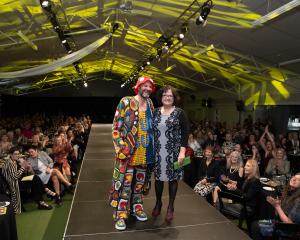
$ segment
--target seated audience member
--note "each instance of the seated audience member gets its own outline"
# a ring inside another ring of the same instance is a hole
[[[274,158],[276,154],[275,153],[276,148],[275,143],[273,136],[269,131],[268,128],[268,124],[265,128],[265,130],[260,139],[259,142],[264,152],[261,156],[262,157],[260,167],[259,165],[260,171],[260,173],[264,173],[270,159]]]
[[[241,155],[242,153],[242,149],[241,144],[237,144],[239,143],[235,144],[234,149],[234,151],[236,151],[240,153]]]
[[[253,145],[257,145],[256,138],[255,134],[254,133],[250,133],[246,142],[244,145],[245,153],[247,154],[251,154],[252,152],[252,147]]]
[[[51,178],[56,195],[56,203],[59,204],[61,203],[60,190],[60,183],[62,183],[66,186],[68,190],[72,190],[73,187],[71,183],[66,179],[65,178],[59,170],[55,168],[53,168],[53,161],[46,152],[40,151],[38,151],[36,147],[32,146],[30,146],[28,150],[29,156],[28,161],[32,162],[31,163],[32,168],[35,174],[39,176],[42,181],[45,185],[49,182],[50,178]]]
[[[71,175],[70,166],[67,159],[72,150],[72,146],[67,140],[63,133],[57,137],[55,138],[52,150],[53,157],[55,161],[56,162],[62,165],[63,174],[65,174],[69,181],[71,179]]]
[[[261,158],[258,147],[255,143],[253,146],[252,144],[252,155],[251,159],[255,160],[258,162],[258,166],[260,164],[261,160]]]
[[[40,137],[37,135],[33,135],[31,141],[31,145],[35,146],[36,147],[40,150],[44,149],[45,146],[44,146],[42,141],[40,141]]]
[[[13,145],[14,145],[13,142],[14,136],[14,132],[12,131],[8,131],[10,132],[6,132],[8,133],[6,134],[8,138],[8,142],[9,142]]]
[[[31,122],[29,121],[25,123],[24,126],[24,127],[21,131],[22,135],[28,140],[32,138],[33,134],[33,133],[31,129]]]
[[[78,152],[79,147],[76,141],[74,136],[73,131],[71,128],[69,128],[66,133],[67,141],[71,146],[71,150],[68,156],[68,160],[71,170],[71,181],[73,181],[74,182],[76,177],[77,177],[78,172],[77,168]]]
[[[15,145],[20,146],[24,141],[24,137],[21,132],[21,130],[22,129],[19,128],[15,129],[15,132],[13,140],[13,145]]]
[[[203,133],[201,129],[199,129],[193,132],[194,136],[196,136],[196,138],[197,142],[201,145],[199,146],[203,146],[205,141]]]
[[[19,150],[17,149],[12,148],[10,151],[11,154],[9,158],[6,159],[3,166],[2,167],[2,173],[8,184],[10,188],[11,196],[11,200],[14,210],[15,213],[21,213],[21,200],[19,187],[18,180],[22,175],[25,170],[28,166],[27,162],[23,161],[20,168],[18,170],[17,159],[18,161]]]
[[[292,177],[285,188],[282,198],[280,199],[269,196],[267,197],[267,201],[273,206],[277,214],[279,219],[281,222],[290,224],[293,223],[300,224],[300,173],[298,173]],[[258,222],[254,222],[252,229],[253,229],[252,234],[253,239],[256,240],[264,239],[265,238],[261,235],[261,231]],[[289,233],[284,231],[283,235],[284,233],[288,238]],[[267,232],[272,235],[272,232]]]
[[[13,145],[11,144],[13,143],[8,141],[8,137],[5,133],[4,135],[2,135],[0,143],[0,155],[3,155],[8,154],[9,150],[11,149]]]
[[[193,134],[191,133],[189,134],[188,143],[188,147],[190,147],[193,151],[195,153],[200,150],[202,150],[200,145]]]
[[[287,159],[284,149],[280,148],[278,148],[275,152],[275,158],[272,158],[269,162],[265,171],[265,174],[270,177],[277,175],[285,175],[289,173],[290,171],[290,163]]]
[[[44,134],[42,132],[40,127],[35,127],[34,132],[33,134],[38,136],[40,141],[41,141],[44,136]]]
[[[244,172],[242,159],[240,153],[236,151],[233,151],[230,155],[230,160],[228,164],[224,174],[221,175],[219,184],[216,186],[213,192],[213,203],[215,207],[217,200],[218,202],[218,191],[223,191],[236,192],[231,190],[233,187],[237,187],[237,189],[241,189],[243,178],[243,170]]]
[[[224,153],[224,148],[226,148],[232,151],[234,150],[235,143],[232,140],[232,134],[229,132],[228,131],[225,135],[225,140],[222,145],[222,149]]]
[[[224,157],[226,162],[226,166],[229,161],[230,163],[230,155],[232,152],[233,151],[226,147],[223,149],[225,157],[224,155]]]
[[[213,150],[211,147],[207,147],[204,151],[204,159],[201,161],[200,166],[198,170],[198,174],[199,180],[194,189],[195,192],[202,196],[206,196],[212,193],[213,190],[217,183],[218,183],[220,174],[221,173],[220,168],[218,162],[214,160],[213,155]]]
[[[296,132],[292,132],[291,147],[291,149],[295,151],[299,151],[299,144],[300,146],[299,142],[298,133]]]
[[[287,141],[287,137],[286,137],[283,135],[281,135],[278,140],[278,145],[281,149],[282,148],[287,152],[291,151],[290,150],[290,147],[292,146],[289,146]]]
[[[219,147],[217,139],[217,135],[214,135],[212,131],[210,129],[207,133],[207,137],[204,143],[204,148],[208,147],[212,147],[215,151],[219,150]]]
[[[77,143],[78,147],[78,159],[79,161],[83,159],[83,154],[85,151],[86,144],[85,137],[84,129],[82,125],[80,122],[76,122],[75,127],[73,131],[74,137],[74,141]]]
[[[45,192],[50,195],[50,196],[55,197],[56,194],[49,189],[45,187],[40,178],[36,175],[34,175],[31,181],[22,182],[21,180],[23,176],[28,175],[32,175],[34,174],[31,167],[30,162],[24,159],[20,158],[20,151],[16,148],[12,148],[10,151],[10,157],[17,165],[17,166],[21,165],[22,166],[27,166],[21,175],[18,175],[18,182],[21,189],[22,189],[22,185],[27,185],[25,186],[30,187],[31,193],[33,199],[37,204],[38,209],[41,209],[48,210],[52,209],[52,206],[47,204],[43,199],[43,195]]]
[[[260,203],[262,195],[262,186],[259,179],[259,172],[258,165],[256,160],[250,159],[249,161],[248,159],[244,168],[244,175],[245,179],[241,189],[240,191],[237,187],[238,186],[233,185],[230,189],[232,191],[236,191],[236,193],[243,196],[245,200],[246,204],[246,209],[242,209],[242,215],[243,213],[246,217],[247,215],[247,220],[251,223],[256,220],[258,220],[260,212]],[[252,229],[248,229],[250,234]]]

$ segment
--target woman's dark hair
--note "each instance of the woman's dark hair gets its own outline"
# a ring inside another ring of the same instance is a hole
[[[32,145],[28,145],[26,149],[28,152],[31,148],[32,149],[36,151],[38,150],[38,146],[37,146],[30,144]]]
[[[295,200],[300,198],[300,189],[297,189],[293,191],[292,190],[289,183],[288,183],[283,192],[282,197],[282,205],[287,204],[294,204]],[[300,171],[299,173],[297,173],[293,176],[300,175]]]
[[[9,154],[12,154],[16,151],[20,151],[20,148],[15,146],[11,147],[9,150]]]
[[[159,90],[157,94],[157,98],[159,106],[162,106],[162,98],[163,94],[169,90],[171,90],[173,97],[174,97],[174,101],[173,105],[176,106],[177,106],[180,100],[179,94],[178,94],[177,90],[173,87],[169,85],[166,85],[159,89]]]

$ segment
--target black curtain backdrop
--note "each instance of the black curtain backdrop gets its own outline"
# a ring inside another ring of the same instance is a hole
[[[106,123],[110,123],[112,122],[116,107],[120,99],[115,97],[40,97],[18,96],[13,96],[3,95],[2,98],[2,116],[18,116],[29,115],[37,113],[45,113],[48,115],[54,115],[62,113],[66,116],[68,115],[75,116],[83,114],[88,114],[92,118],[93,122]]]
[[[90,116],[94,123],[112,123],[116,108],[121,98],[122,97],[54,97],[24,96],[20,96],[2,95],[2,101],[1,112],[3,117],[8,116],[20,116],[29,115],[37,113],[45,113],[49,116],[58,114],[62,113],[66,116],[70,115],[73,116],[77,116],[83,114],[91,115]],[[152,99],[155,106],[157,105],[155,96]]]

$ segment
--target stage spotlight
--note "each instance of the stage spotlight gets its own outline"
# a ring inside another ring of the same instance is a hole
[[[181,32],[178,36],[178,40],[180,40],[184,39],[186,32],[187,34],[188,29],[188,25],[186,22],[182,24],[181,28]]]
[[[183,33],[180,33],[178,36],[178,40],[183,40],[185,36]]]
[[[201,24],[205,25],[206,23],[207,18],[210,12],[211,6],[212,8],[212,2],[210,1],[208,1],[204,3],[201,9],[201,13],[200,14],[198,18],[197,16],[196,23],[197,25],[201,25]],[[210,4],[208,3],[211,2]]]
[[[41,1],[40,2],[42,7],[45,8],[49,8],[51,5],[49,0],[43,0]]]
[[[114,32],[119,28],[119,24],[118,23],[114,23],[112,29],[112,33],[116,33]]]

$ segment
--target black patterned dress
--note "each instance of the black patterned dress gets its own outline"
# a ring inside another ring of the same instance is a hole
[[[185,114],[183,110],[179,108],[175,107],[174,111],[169,115],[162,115],[160,107],[154,110],[154,140],[155,162],[155,166],[154,171],[156,180],[165,181],[171,181],[178,180],[182,179],[183,175],[183,169],[174,170],[173,163],[177,161],[180,150],[180,147],[186,147],[188,140],[188,122]]]

